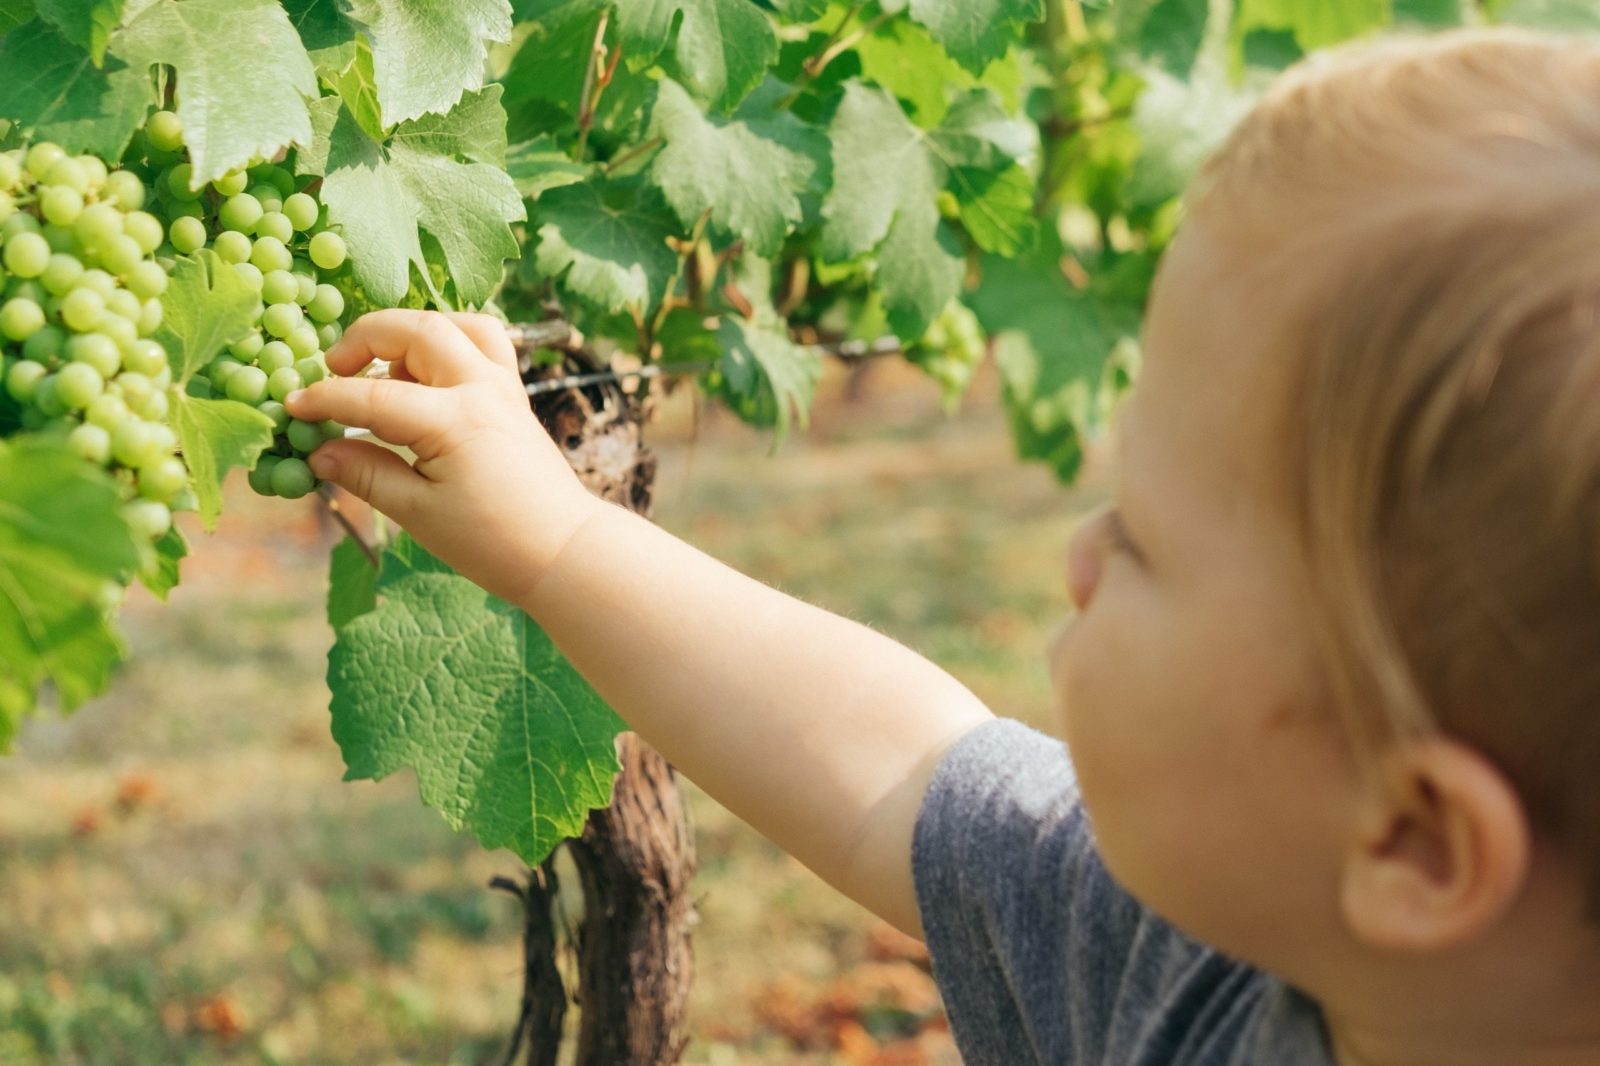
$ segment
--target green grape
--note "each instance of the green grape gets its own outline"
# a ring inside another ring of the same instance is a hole
[[[326,420],[316,424],[326,439],[338,439],[343,437],[347,426],[334,420]]]
[[[149,376],[153,378],[170,365],[168,354],[163,346],[159,342],[148,339],[141,339],[135,341],[125,352],[123,363],[128,370]]]
[[[101,332],[89,332],[75,335],[67,339],[63,347],[63,353],[70,362],[88,364],[104,377],[109,379],[118,373],[123,364],[122,352],[111,337]]]
[[[291,419],[286,409],[281,402],[269,399],[261,403],[258,407],[258,411],[272,419],[275,432],[282,432],[287,426]]]
[[[342,337],[342,327],[336,322],[327,322],[317,328],[319,347],[325,351],[333,347]]]
[[[328,375],[328,370],[322,356],[318,355],[296,361],[293,365],[296,372],[307,386],[325,379]]]
[[[288,336],[284,338],[297,359],[312,357],[320,351],[320,343],[316,328],[308,323],[302,323],[290,332]]]
[[[85,460],[98,465],[105,465],[110,461],[111,441],[109,432],[101,425],[87,423],[76,426],[69,435],[67,442],[70,449],[76,454]],[[107,397],[101,396],[97,400]]]
[[[10,340],[20,342],[26,340],[45,326],[46,322],[44,311],[39,304],[31,300],[17,298],[6,301],[0,308],[0,333]]]
[[[272,496],[276,495],[272,487],[271,480],[273,470],[280,461],[280,457],[269,455],[262,455],[255,466],[248,474],[248,482],[251,488],[261,496]]]
[[[86,249],[98,249],[113,237],[125,235],[124,214],[108,203],[96,203],[83,208],[73,226],[76,236]]]
[[[63,295],[74,287],[82,277],[85,269],[80,259],[75,256],[62,253],[51,254],[44,271],[39,279],[46,291],[53,295]]]
[[[245,171],[236,170],[229,172],[211,183],[212,188],[221,196],[228,197],[244,192],[249,182],[249,176]]]
[[[25,358],[48,365],[57,359],[63,352],[67,339],[66,331],[54,325],[48,325],[32,334],[23,345],[23,354]]]
[[[119,374],[113,384],[131,411],[137,411],[146,405],[156,386],[148,376],[130,371]]]
[[[13,363],[6,369],[5,386],[8,395],[19,403],[27,403],[31,401],[39,384],[48,374],[48,370],[43,364],[27,360],[20,360]]]
[[[310,260],[323,270],[334,270],[343,265],[347,255],[345,243],[337,233],[326,230],[313,235],[309,244]]]
[[[229,197],[219,208],[218,217],[219,222],[224,229],[247,234],[254,233],[264,213],[261,202],[250,194],[242,192]]]
[[[218,234],[213,241],[213,249],[224,261],[235,264],[248,262],[252,249],[251,240],[244,232],[228,229]]]
[[[199,510],[199,503],[197,495],[193,489],[186,486],[174,498],[168,505],[171,512],[195,512]]]
[[[294,239],[294,229],[285,215],[277,211],[266,211],[256,224],[255,233],[260,237],[270,236],[274,237],[286,245]]]
[[[118,463],[131,468],[141,467],[149,460],[157,442],[154,434],[155,426],[136,417],[129,417],[110,430],[112,455]]]
[[[67,187],[81,194],[89,190],[89,175],[81,164],[74,158],[64,156],[51,165],[48,172],[41,179],[41,184],[58,187]]]
[[[169,413],[169,399],[164,387],[155,389],[141,406],[135,412],[147,420],[154,422],[160,422],[165,420]]]
[[[316,487],[316,480],[309,467],[302,459],[290,457],[282,459],[274,466],[269,475],[271,488],[275,494],[290,499],[298,499],[310,493]]]
[[[143,302],[137,295],[125,289],[115,289],[105,300],[108,314],[115,315],[136,322],[143,310]]]
[[[193,253],[206,243],[206,233],[204,224],[200,219],[187,216],[181,216],[173,220],[169,228],[169,239],[178,252],[185,254]]]
[[[87,177],[88,191],[96,191],[104,188],[109,177],[109,171],[106,163],[94,155],[84,154],[76,157],[76,161]]]
[[[62,368],[56,376],[57,395],[69,410],[80,411],[104,391],[105,380],[94,367],[85,362],[74,362]]]
[[[142,300],[160,297],[168,287],[168,274],[154,261],[140,261],[127,272],[125,283],[129,291]],[[141,314],[144,309],[141,302]]]
[[[285,270],[274,270],[265,274],[262,289],[262,297],[268,304],[295,303],[299,288],[295,275]]]
[[[274,303],[267,307],[261,318],[261,322],[267,333],[277,338],[284,339],[298,326],[304,321],[303,312],[296,303]]]
[[[225,391],[228,380],[236,373],[244,368],[246,364],[227,357],[218,357],[211,362],[207,370],[207,375],[214,389]]]
[[[259,331],[253,331],[229,345],[229,353],[241,362],[247,362],[256,358],[263,348],[263,338]]]
[[[143,262],[144,253],[135,239],[123,233],[112,237],[100,248],[99,257],[101,265],[111,273],[121,276],[126,275]],[[160,271],[158,264],[150,264]]]
[[[145,254],[154,253],[165,241],[165,232],[159,220],[153,215],[143,211],[133,211],[125,215],[122,221],[123,231],[135,240]]]
[[[299,374],[291,367],[284,367],[272,372],[268,382],[268,391],[271,398],[281,404],[287,395],[304,387],[304,383]]]
[[[268,375],[258,367],[245,365],[241,367],[227,378],[225,392],[229,399],[255,406],[268,397]]]
[[[203,399],[210,399],[215,397],[215,391],[213,386],[208,378],[199,375],[195,375],[189,379],[185,385],[185,390],[188,396]]]
[[[40,233],[46,240],[51,249],[52,253],[78,254],[82,251],[81,244],[77,238],[72,227],[53,223],[47,223],[41,228]]]
[[[316,286],[314,296],[307,305],[306,309],[313,322],[330,323],[340,318],[346,309],[342,294],[336,287],[324,283]]]
[[[285,432],[289,444],[296,452],[310,453],[320,446],[325,438],[317,424],[294,419],[289,424]]]
[[[125,170],[117,170],[108,174],[105,185],[105,201],[129,212],[136,211],[143,206],[146,196],[146,188],[137,175]]]
[[[164,184],[168,193],[178,202],[190,202],[199,200],[203,190],[191,188],[192,175],[192,166],[186,161],[175,165],[166,172]]]
[[[277,238],[269,235],[255,239],[250,262],[264,273],[273,270],[289,270],[292,264],[292,256],[284,242]]]
[[[256,200],[263,211],[280,211],[282,206],[283,197],[276,187],[270,184],[263,183],[250,186],[247,193]]]
[[[108,430],[113,428],[129,417],[129,409],[120,395],[106,392],[92,401],[85,410],[84,417],[86,422]]]
[[[319,212],[319,205],[315,199],[303,192],[295,192],[285,197],[281,211],[296,231],[308,231],[315,225]]]
[[[152,298],[144,300],[137,324],[140,334],[147,336],[154,333],[161,326],[164,316],[164,306],[160,298]]]
[[[0,228],[0,239],[8,240],[22,233],[38,233],[42,227],[38,219],[31,214],[24,212],[10,216]]]
[[[188,472],[182,460],[175,457],[169,457],[141,469],[137,476],[138,492],[141,497],[166,503],[172,500],[187,485]]]
[[[166,205],[166,211],[169,221],[184,217],[192,218],[204,223],[206,212],[205,207],[201,202],[197,201],[169,201]]]
[[[78,282],[76,287],[89,289],[97,293],[104,299],[109,299],[117,289],[116,279],[103,270],[96,268],[91,268],[84,271]]]
[[[161,110],[152,114],[145,127],[145,134],[151,146],[159,152],[176,152],[182,147],[183,124],[175,113],[167,110]]]
[[[270,375],[283,368],[292,366],[296,358],[288,344],[279,340],[274,340],[263,345],[256,357],[256,363],[262,370]]]
[[[50,259],[51,250],[45,238],[36,232],[23,232],[7,238],[2,256],[6,270],[20,278],[35,278],[42,274]],[[31,217],[19,214],[18,218]]]
[[[44,187],[39,198],[39,205],[41,213],[48,222],[64,226],[73,224],[84,209],[82,194],[75,189],[62,185]]]
[[[101,321],[97,331],[112,340],[120,351],[125,353],[131,350],[139,341],[139,334],[134,322],[117,315],[109,314]]]
[[[297,290],[294,301],[303,307],[307,307],[314,299],[316,295],[317,284],[316,277],[310,273],[297,273],[292,274],[297,283]]]
[[[47,313],[51,310],[49,305],[50,295],[36,279],[12,278],[6,287],[6,297],[29,299],[46,307]]]
[[[66,414],[69,409],[59,395],[57,375],[47,375],[39,380],[33,392],[32,399],[33,406],[46,418],[56,418]]]
[[[80,286],[68,292],[62,299],[60,313],[62,321],[70,328],[79,332],[91,331],[100,323],[106,312],[106,300],[96,290]]]
[[[11,193],[0,190],[0,224],[15,216],[16,208],[15,200]]]
[[[0,190],[9,190],[15,187],[21,180],[22,169],[19,161],[13,152],[0,153]]]
[[[124,514],[129,526],[135,533],[150,541],[155,541],[166,535],[171,528],[172,521],[171,512],[165,503],[147,499],[137,499],[124,505]]]
[[[234,264],[234,268],[252,289],[259,291],[263,282],[263,273],[253,262],[241,262]]]
[[[294,176],[291,172],[284,168],[275,164],[267,164],[262,167],[261,175],[276,188],[283,198],[294,193],[296,184]]]

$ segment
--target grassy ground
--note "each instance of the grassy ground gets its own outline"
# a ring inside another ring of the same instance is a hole
[[[484,888],[490,877],[519,869],[508,853],[486,853],[418,803],[410,775],[348,785],[327,727],[323,661],[331,636],[320,617],[326,552],[335,535],[312,509],[233,493],[221,535],[201,540],[169,605],[138,599],[124,617],[133,657],[111,693],[68,720],[41,717],[0,771],[0,1063],[481,1063],[494,1061],[516,1011],[520,960],[513,901]],[[902,368],[883,364],[848,401],[838,371],[826,380],[812,430],[769,458],[767,441],[719,411],[694,410],[682,391],[651,433],[661,456],[657,521],[752,576],[889,633],[951,670],[999,712],[1049,727],[1050,703],[1042,653],[1046,633],[1065,608],[1059,556],[1074,519],[1094,493],[1067,494],[1044,471],[1015,462],[988,376],[956,419],[942,417],[933,388]],[[691,787],[701,855],[692,1064],[956,1062],[940,1023],[935,992],[914,950]]]

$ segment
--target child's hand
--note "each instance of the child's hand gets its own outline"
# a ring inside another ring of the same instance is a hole
[[[360,317],[326,355],[334,376],[286,398],[290,414],[305,421],[332,420],[367,429],[384,441],[412,450],[416,463],[365,440],[336,440],[326,443],[309,459],[313,472],[364,499],[405,528],[419,543],[483,588],[514,602],[531,587],[598,504],[531,412],[511,342],[497,319],[482,315],[383,310]],[[390,379],[350,377],[375,360],[390,362]]]

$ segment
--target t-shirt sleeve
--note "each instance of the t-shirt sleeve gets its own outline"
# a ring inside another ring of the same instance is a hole
[[[1096,852],[1065,745],[1014,720],[998,719],[978,727],[959,740],[941,760],[923,800],[913,838],[913,869],[920,915],[953,1034],[969,1066],[1065,1063],[1086,1066],[1179,1060],[1172,1053],[1195,1038],[1194,1024],[1223,1003],[1247,993],[1245,973],[1162,922],[1113,882]]]

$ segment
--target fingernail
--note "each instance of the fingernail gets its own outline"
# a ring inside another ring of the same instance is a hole
[[[336,478],[338,471],[338,463],[335,457],[320,450],[311,456],[308,462],[313,473],[318,477],[325,480],[330,480]]]
[[[298,389],[288,394],[283,401],[286,407],[296,405],[306,393],[306,389]]]

